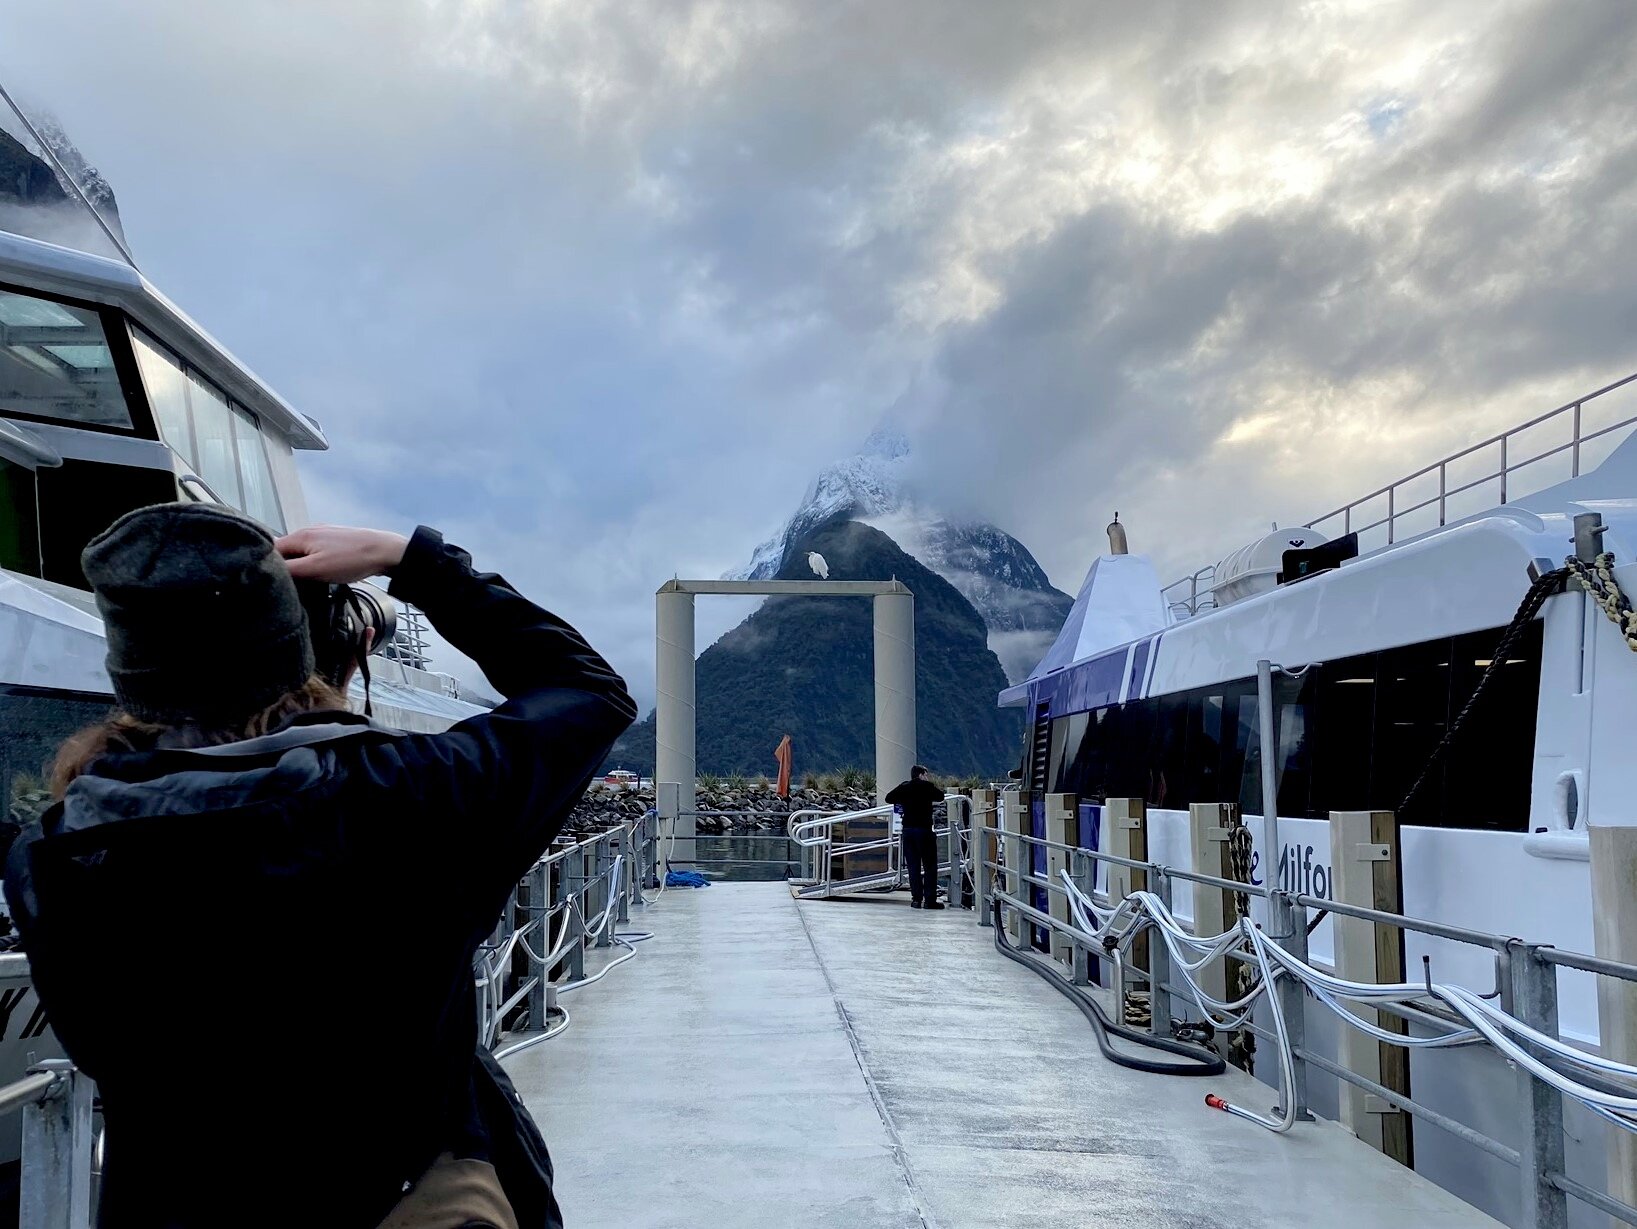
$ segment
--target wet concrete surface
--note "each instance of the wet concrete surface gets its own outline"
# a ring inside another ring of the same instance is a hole
[[[587,989],[562,996],[573,1023],[563,1035],[507,1060],[520,1092],[542,1126],[557,1166],[557,1191],[569,1229],[703,1226],[714,1229],[783,1225],[982,1229],[999,1226],[1240,1229],[1311,1224],[1329,1229],[1493,1227],[1498,1223],[1371,1150],[1332,1123],[1300,1124],[1284,1137],[1204,1106],[1207,1091],[1264,1110],[1273,1093],[1241,1072],[1205,1079],[1144,1075],[1105,1061],[1080,1013],[1033,974],[1000,956],[970,911],[912,912],[903,896],[797,902],[782,884],[718,884],[704,890],[669,890],[651,911],[635,910],[628,929],[653,931],[635,958]]]

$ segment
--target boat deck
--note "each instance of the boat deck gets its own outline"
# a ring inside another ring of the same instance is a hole
[[[654,931],[635,957],[597,984],[563,998],[573,1023],[565,1033],[506,1062],[553,1150],[559,1199],[570,1229],[689,1226],[980,1227],[1039,1225],[1228,1229],[1325,1223],[1328,1229],[1496,1226],[1488,1217],[1372,1150],[1331,1123],[1300,1124],[1284,1137],[1204,1106],[1207,1091],[1262,1110],[1272,1091],[1240,1072],[1206,1080],[1141,1074],[1104,1061],[1082,1016],[1037,977],[1002,957],[969,911],[914,912],[903,897],[797,902],[783,884],[717,884],[705,890],[669,890],[652,909],[634,910],[629,929]]]

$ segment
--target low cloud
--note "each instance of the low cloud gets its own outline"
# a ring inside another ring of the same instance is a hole
[[[103,2],[8,12],[11,72],[49,105],[118,191],[127,232],[146,273],[329,431],[335,450],[306,464],[316,515],[439,525],[582,625],[651,696],[652,590],[674,573],[715,576],[738,563],[790,512],[811,476],[889,414],[915,437],[920,482],[1023,538],[1063,588],[1073,590],[1115,507],[1166,571],[1192,571],[1273,520],[1302,520],[1421,462],[1625,373],[1634,363],[1637,31],[1618,6],[1544,4],[1150,5],[708,2],[232,4],[156,0],[138,10]]]

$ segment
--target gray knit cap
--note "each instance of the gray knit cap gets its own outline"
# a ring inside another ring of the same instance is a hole
[[[173,503],[142,508],[124,515],[86,547],[80,560],[105,622],[108,646],[107,669],[121,707],[140,719],[169,724],[231,725],[250,717],[306,682],[315,667],[306,618],[293,580],[268,531],[252,519],[225,507],[201,503]]]

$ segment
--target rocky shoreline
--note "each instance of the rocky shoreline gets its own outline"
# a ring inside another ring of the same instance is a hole
[[[873,794],[860,789],[835,791],[792,787],[789,798],[780,798],[774,788],[751,784],[743,786],[698,786],[696,793],[698,811],[742,812],[735,816],[701,816],[696,819],[697,833],[783,831],[788,814],[808,808],[847,812],[875,806]],[[577,805],[563,829],[564,834],[586,835],[639,818],[656,803],[653,788],[614,790],[594,785]]]

